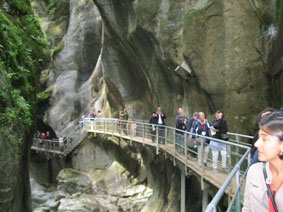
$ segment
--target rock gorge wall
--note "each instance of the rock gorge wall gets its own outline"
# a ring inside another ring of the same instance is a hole
[[[29,171],[29,158],[30,148],[35,126],[36,102],[36,94],[35,90],[36,84],[36,80],[42,67],[47,51],[47,45],[37,19],[34,15],[29,1],[5,0],[0,1],[0,211],[10,212],[13,211],[17,212],[22,211],[27,212],[31,211],[30,202],[31,204],[30,194]]]
[[[124,106],[128,109],[131,118],[148,119],[150,112],[160,105],[168,117],[168,124],[172,125],[178,107],[183,107],[189,116],[194,111],[205,111],[212,120],[215,109],[221,109],[225,111],[230,131],[247,133],[255,126],[257,113],[263,108],[269,105],[279,107],[282,102],[282,78],[282,50],[278,46],[282,41],[282,4],[278,1],[267,1],[245,0],[238,1],[226,0],[183,0],[179,1],[163,0],[154,1],[144,0],[103,0],[87,1],[63,0],[59,2],[35,0],[34,7],[43,20],[42,27],[54,47],[51,64],[44,74],[48,76],[43,84],[49,93],[43,101],[50,106],[44,117],[44,122],[52,127],[57,132],[68,134],[76,124],[81,114],[87,114],[93,110],[102,110],[105,117],[117,117],[118,111]],[[177,72],[186,74],[177,74],[174,69],[183,63],[187,64],[190,74],[181,68]],[[60,17],[63,7],[65,12]]]

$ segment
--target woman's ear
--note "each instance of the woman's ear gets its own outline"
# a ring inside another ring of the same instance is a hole
[[[280,146],[280,153],[283,157],[283,142],[279,142],[281,143]]]

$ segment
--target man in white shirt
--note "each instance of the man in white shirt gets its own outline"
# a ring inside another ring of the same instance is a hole
[[[166,115],[163,113],[162,112],[161,106],[157,108],[156,116],[157,120],[158,134],[158,140],[159,144],[165,144],[165,126],[164,128],[165,123],[164,119],[166,119]]]

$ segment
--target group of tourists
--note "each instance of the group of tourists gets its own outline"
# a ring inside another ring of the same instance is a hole
[[[92,111],[92,112],[89,113],[87,117],[87,118],[92,119],[97,118],[101,118],[101,112],[99,109],[97,113]],[[83,115],[79,121],[79,125],[81,130],[83,130],[85,127],[85,116]]]
[[[212,140],[213,138],[227,141],[229,139],[226,133],[228,132],[227,122],[223,119],[225,114],[221,111],[217,111],[215,115],[215,119],[213,122],[209,122],[206,118],[204,112],[194,112],[192,117],[188,118],[184,113],[184,109],[180,108],[178,110],[178,115],[176,116],[175,125],[176,129],[175,134],[175,147],[178,152],[184,154],[185,148],[185,139],[187,139],[189,153],[196,151],[198,152],[198,165],[201,166],[203,161],[204,165],[207,166],[207,160],[210,149],[212,150],[213,160],[213,169],[216,173],[218,171],[217,164],[219,151],[222,156],[222,167],[223,171],[227,171],[226,163],[227,153],[227,144]],[[162,110],[159,106],[156,112],[152,112],[149,121],[150,125],[151,123],[150,129],[152,142],[155,142],[156,134],[158,135],[158,140],[159,144],[165,144],[165,123],[166,115],[162,111]],[[213,137],[210,139],[206,138],[208,137]]]
[[[256,212],[261,211],[278,212],[283,211],[283,139],[283,107],[278,110],[271,108],[267,108],[260,113],[258,122],[259,124],[259,131],[255,137],[254,150],[253,165],[249,168],[246,181],[246,185],[244,197],[243,212]]]
[[[205,112],[194,112],[192,117],[187,118],[182,108],[178,108],[178,114],[176,117],[176,128],[190,133],[184,136],[184,132],[180,131],[176,131],[176,147],[177,151],[184,153],[184,142],[186,138],[187,140],[188,148],[190,152],[197,151],[198,163],[199,166],[207,166],[207,161],[210,150],[212,151],[213,165],[212,163],[213,171],[218,172],[218,166],[217,164],[219,152],[221,153],[222,159],[222,170],[226,172],[227,170],[226,162],[227,160],[227,146],[223,141],[223,143],[212,139],[218,139],[228,141],[229,137],[226,134],[228,130],[227,123],[224,119],[224,114],[221,110],[216,111],[215,115],[215,119],[210,123],[205,116]]]
[[[60,148],[62,152],[65,146],[66,146],[68,141],[71,142],[72,142],[72,138],[71,136],[68,140],[66,136],[62,135],[59,136],[59,139],[54,138],[54,140],[51,136],[49,131],[48,131],[45,133],[41,132],[38,130],[35,135],[35,137],[37,144],[38,147],[46,148],[47,146],[56,147],[60,147]]]
[[[47,133],[42,132],[41,133],[38,129],[35,135],[35,138],[41,141],[38,142],[41,144],[45,144],[46,142],[46,140],[50,140],[52,139],[50,135],[50,132],[48,131],[45,132]]]

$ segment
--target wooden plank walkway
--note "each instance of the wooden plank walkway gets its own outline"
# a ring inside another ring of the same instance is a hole
[[[98,134],[103,134],[105,135],[118,137],[127,140],[135,142],[156,148],[158,147],[159,153],[161,149],[161,151],[166,152],[170,156],[171,156],[173,160],[177,160],[187,167],[187,171],[190,173],[194,172],[193,173],[198,176],[203,176],[204,181],[214,186],[218,189],[220,188],[229,174],[221,171],[215,173],[212,169],[212,164],[209,160],[207,163],[207,167],[199,167],[197,163],[197,158],[193,157],[188,154],[186,159],[185,155],[177,152],[173,144],[162,145],[162,144],[153,143],[150,138],[145,138],[137,136],[132,136],[121,134],[118,132],[108,131],[85,129],[85,131]],[[82,140],[79,142],[73,142],[62,151],[55,149],[51,149],[41,146],[37,146],[33,145],[30,149],[37,151],[41,151],[56,154],[66,155],[71,152],[80,144]],[[235,176],[230,185],[231,186],[226,189],[225,194],[232,196],[235,192],[236,184]]]
[[[171,156],[179,161],[183,164],[185,165],[186,164],[189,170],[194,172],[197,176],[202,176],[202,168],[198,166],[197,159],[189,155],[187,157],[187,162],[184,155],[177,152],[172,144],[164,145],[158,144],[158,148],[162,150]],[[220,188],[227,177],[229,173],[223,172],[222,171],[214,172],[212,169],[212,163],[208,160],[207,167],[203,167],[203,177],[205,181],[214,186],[218,189]],[[157,144],[152,142],[151,139],[142,137],[125,135],[115,132],[116,133],[111,132],[97,131],[99,130],[94,131],[88,130],[88,132],[94,132],[92,133],[102,134],[110,136],[120,137],[120,138],[139,143],[145,145],[151,146],[156,148]],[[226,189],[225,193],[231,196],[235,193],[236,183],[235,176],[231,183],[231,187],[227,189]]]

